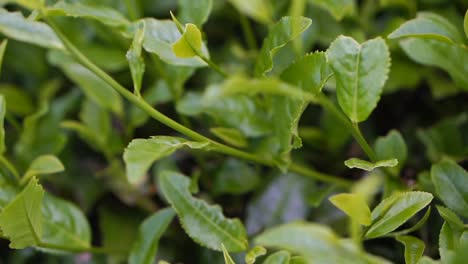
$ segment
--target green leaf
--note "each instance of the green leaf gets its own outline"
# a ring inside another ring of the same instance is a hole
[[[3,40],[0,45],[0,72],[1,74],[2,64],[3,66],[3,61],[6,49],[8,42],[8,40]]]
[[[140,226],[138,235],[136,240],[134,243],[129,256],[128,262],[131,264],[149,264],[153,263],[158,249],[160,239],[167,228],[172,221],[175,215],[175,213],[172,209],[168,208],[159,211],[154,214],[146,219]]]
[[[253,248],[246,254],[245,259],[246,264],[254,264],[257,258],[266,254],[267,252],[267,251],[264,247],[260,246],[256,246]]]
[[[178,30],[176,25],[174,22],[167,20],[159,20],[148,18],[145,21],[145,36],[143,42],[143,46],[145,50],[151,53],[154,53],[160,57],[163,61],[169,64],[181,66],[200,67],[207,66],[207,64],[197,56],[189,58],[181,58],[174,54],[172,44],[181,39],[182,35]],[[208,50],[202,42],[201,54],[202,54],[208,57]]]
[[[267,37],[264,41],[255,65],[255,75],[260,76],[265,75],[273,69],[273,57],[278,51],[280,49],[290,42],[299,37],[312,23],[311,19],[303,17],[284,17],[272,27]]]
[[[468,36],[468,9],[466,13],[465,12],[464,23],[464,31],[467,38]]]
[[[377,156],[377,159],[381,160],[396,159],[398,160],[398,164],[396,165],[394,170],[390,168],[390,170],[394,171],[394,174],[397,175],[403,166],[407,158],[407,147],[405,142],[403,138],[400,133],[396,130],[392,130],[385,136],[380,137],[376,140],[374,148]]]
[[[212,9],[213,4],[213,0],[178,0],[178,4],[180,8],[180,12],[179,14],[180,20],[184,23],[192,23],[198,26],[201,26],[207,21]]]
[[[431,177],[435,187],[437,196],[451,209],[457,213],[465,217],[468,217],[468,189],[466,185],[466,181],[468,178],[468,172],[463,169],[462,167],[451,161],[442,161],[432,166],[431,171]]]
[[[238,130],[233,128],[219,127],[212,127],[214,128],[210,128],[210,132],[227,143],[233,146],[241,148],[247,147],[248,143],[247,140],[243,134]]]
[[[189,141],[182,138],[166,136],[156,136],[149,139],[135,139],[130,142],[124,153],[124,159],[126,166],[126,172],[128,181],[133,184],[138,184],[143,180],[146,172],[154,162],[170,155],[180,148],[187,147],[194,149],[200,149],[207,148],[210,144],[207,142],[201,142]]]
[[[14,200],[12,201],[4,208],[0,214],[0,227],[4,236],[11,240],[10,247],[16,249],[20,249],[32,246],[38,245],[42,236],[43,222],[41,211],[42,204],[44,193],[43,187],[39,185],[37,179],[33,178],[22,192],[16,196]]]
[[[198,243],[210,249],[221,251],[221,243],[225,246],[227,251],[234,252],[242,251],[246,249],[248,245],[247,237],[245,229],[241,222],[237,219],[228,219],[224,217],[219,206],[210,206],[205,201],[192,197],[189,191],[190,179],[178,173],[167,171],[160,174],[160,187],[164,196],[175,210],[184,229],[191,238]]]
[[[0,155],[1,155],[6,151],[5,138],[5,134],[4,121],[6,113],[6,102],[4,96],[0,94]]]
[[[33,44],[41,46],[41,47],[59,49],[64,49],[64,46],[54,32],[47,24],[40,22],[31,21],[24,18],[20,12],[8,12],[4,9],[0,9],[0,32],[8,37],[16,40]]]
[[[116,10],[105,6],[93,5],[89,5],[79,2],[69,3],[65,1],[60,1],[54,5],[46,10],[48,15],[68,16],[73,17],[80,17],[92,19],[96,20],[108,26],[119,27],[123,27],[129,25],[130,23],[123,15]]]
[[[353,15],[356,11],[356,5],[354,0],[309,0],[309,2],[318,6],[326,10],[337,20],[342,20],[344,16],[349,15]]]
[[[333,196],[329,198],[330,202],[353,219],[353,220],[362,225],[368,226],[372,223],[371,216],[371,212],[363,196],[359,194],[353,194],[344,193],[338,194]]]
[[[394,230],[403,224],[409,219],[429,204],[433,198],[432,194],[424,192],[406,192],[404,193],[396,193],[380,202],[378,206],[372,211],[372,223],[365,235],[365,239],[372,239],[386,234]]]
[[[285,251],[279,251],[269,256],[263,263],[264,264],[290,264],[290,260],[291,256],[290,256],[289,252]]]
[[[368,171],[371,171],[377,168],[382,167],[394,167],[398,165],[398,159],[381,160],[374,163],[373,163],[363,160],[356,158],[352,158],[347,160],[343,163],[349,168],[356,168]]]
[[[269,0],[228,0],[239,12],[254,19],[259,22],[264,24],[268,24],[272,23],[273,19],[273,6]]]
[[[68,78],[78,85],[83,91],[87,97],[102,107],[108,109],[117,114],[122,114],[123,108],[121,97],[112,87],[92,72],[63,53],[61,52],[49,52],[49,60],[52,64],[60,67]]]
[[[137,25],[139,25],[135,33],[133,41],[130,48],[127,53],[126,57],[129,63],[133,82],[135,94],[140,95],[141,86],[145,69],[145,63],[144,59],[142,55],[142,47],[145,34],[145,24],[144,20]]]
[[[261,182],[260,176],[257,171],[246,163],[233,158],[227,158],[221,165],[214,175],[214,179],[213,183],[212,190],[215,194],[227,194],[240,195],[249,192],[253,190],[259,186]]]
[[[329,62],[335,74],[338,102],[345,113],[353,123],[358,123],[366,120],[372,112],[380,99],[384,84],[387,79],[390,66],[390,57],[387,45],[383,39],[379,37],[360,44],[350,37],[339,36],[330,46],[327,52]]]
[[[420,12],[415,19],[410,20],[404,23],[387,37],[391,39],[406,37],[428,38],[443,41],[449,43],[464,43],[463,38],[457,28],[449,21],[443,17],[439,15],[433,13],[427,12]]]
[[[33,161],[24,175],[22,179],[22,182],[27,182],[28,179],[33,176],[37,176],[45,174],[51,174],[61,172],[65,170],[64,166],[61,162],[56,156],[52,155],[43,155],[38,157]]]
[[[451,261],[455,256],[455,252],[459,246],[459,241],[463,232],[462,230],[454,229],[445,221],[440,231],[439,238],[439,251],[441,258],[442,263],[451,263]]]
[[[73,204],[55,196],[45,193],[42,208],[42,222],[43,224],[41,242],[57,245],[65,245],[77,248],[86,248],[90,247],[91,241],[91,229],[85,216],[81,210]],[[50,249],[42,248],[40,250],[51,251]],[[55,250],[52,252],[58,252]],[[65,251],[59,251],[62,253]]]
[[[179,40],[172,44],[172,49],[175,55],[180,58],[189,58],[193,57],[198,56],[203,53],[202,48],[202,43],[203,45],[202,39],[201,32],[196,25],[192,24],[193,23],[189,23],[185,25],[185,29],[182,35]]]
[[[468,60],[468,51],[463,47],[459,45],[454,45],[441,41],[429,39],[407,38],[400,41],[400,46],[410,58],[418,63],[425,65],[438,67],[446,71],[460,88],[467,90],[468,84],[468,76],[465,74],[468,69],[468,65],[464,62]]]
[[[4,0],[1,2],[6,2],[15,3],[21,5],[26,8],[31,9],[39,9],[44,6],[44,0]]]
[[[229,253],[226,249],[224,245],[223,244],[221,245],[224,259],[225,264],[236,264],[232,258],[229,254]]]
[[[344,247],[340,242],[338,237],[327,227],[318,224],[299,222],[294,222],[269,229],[254,239],[255,243],[261,245],[268,247],[282,248],[301,255],[306,258],[307,263],[366,263],[355,253]]]
[[[449,209],[445,207],[437,205],[436,207],[440,215],[452,228],[453,229],[463,230],[465,228],[464,224],[460,218],[453,212]]]
[[[400,236],[396,238],[400,242],[405,246],[405,254],[404,252],[405,259],[405,263],[408,264],[417,264],[422,256],[424,252],[425,246],[424,242],[417,238],[412,236]]]
[[[12,114],[17,115],[22,117],[26,115],[30,114],[34,111],[34,107],[31,99],[29,95],[21,88],[10,85],[0,85],[0,95],[2,95],[7,103],[6,107],[6,111]]]

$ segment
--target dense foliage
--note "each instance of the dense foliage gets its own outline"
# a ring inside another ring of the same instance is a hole
[[[1,65],[0,105],[0,263],[248,263],[280,264],[341,263],[468,263],[468,173],[465,169],[468,161],[468,1],[460,0],[67,0],[0,0]]]

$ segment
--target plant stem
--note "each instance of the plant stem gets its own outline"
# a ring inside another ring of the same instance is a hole
[[[317,95],[317,101],[320,105],[338,118],[346,127],[353,136],[357,142],[372,162],[376,162],[377,161],[375,152],[369,145],[366,140],[363,136],[361,132],[357,123],[353,124],[344,114],[341,110],[336,107],[334,103],[329,100],[324,94],[321,93]]]
[[[125,255],[128,253],[115,249],[113,249],[101,247],[71,247],[64,245],[59,245],[42,242],[38,242],[38,247],[66,251],[75,253],[88,252],[99,254],[114,254]]]
[[[200,54],[196,51],[197,56],[210,66],[210,67],[221,75],[225,78],[229,77],[228,76],[228,74],[217,65],[210,59],[206,57],[201,54]]]
[[[78,62],[91,71],[108,84],[133,104],[140,108],[150,116],[160,122],[180,133],[196,141],[207,142],[211,143],[214,151],[239,158],[247,160],[271,167],[276,167],[276,164],[273,160],[264,158],[247,152],[242,151],[215,141],[204,136],[179,123],[158,111],[142,99],[136,96],[116,81],[110,76],[92,62],[74,46],[55,24],[53,21],[46,17],[45,19],[62,41],[68,51]],[[339,185],[345,187],[349,187],[352,183],[351,181],[334,176],[325,174],[296,164],[291,164],[289,167],[290,171],[319,180]]]
[[[240,22],[242,27],[243,32],[246,39],[247,44],[249,48],[249,49],[254,51],[258,49],[257,43],[255,37],[252,26],[251,25],[248,19],[245,15],[239,13]]]
[[[20,178],[20,176],[18,172],[11,162],[5,157],[2,155],[0,155],[0,163],[4,165],[13,175],[18,181]]]

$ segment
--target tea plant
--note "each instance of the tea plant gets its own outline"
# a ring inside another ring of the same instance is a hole
[[[468,215],[468,172],[463,168],[468,157],[468,46],[468,5],[467,1],[326,0],[262,0],[96,1],[2,0],[0,12],[2,79],[0,90],[0,235],[6,243],[1,249],[3,261],[14,263],[243,263],[465,263],[468,259],[468,233],[464,222]]]

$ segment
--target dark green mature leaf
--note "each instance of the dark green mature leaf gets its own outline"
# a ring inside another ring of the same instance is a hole
[[[442,161],[432,166],[431,171],[431,177],[435,187],[437,196],[451,209],[464,217],[468,217],[468,188],[467,184],[468,174],[462,167],[451,161]]]
[[[364,197],[359,194],[353,194],[344,193],[338,194],[333,196],[329,198],[330,202],[346,214],[353,220],[362,225],[368,226],[372,223],[371,216],[371,212]]]
[[[299,37],[312,23],[311,19],[303,17],[284,17],[272,27],[267,37],[264,41],[255,65],[255,75],[260,76],[265,75],[273,69],[273,57],[278,51],[280,49],[290,42]]]
[[[345,166],[346,166],[350,168],[357,168],[368,171],[371,171],[377,168],[382,167],[394,167],[398,165],[398,159],[381,160],[374,163],[356,158],[352,158],[350,159],[349,159],[344,162]]]
[[[228,0],[239,12],[256,20],[261,23],[268,24],[273,23],[273,8],[271,2],[268,0]]]
[[[300,220],[305,218],[308,211],[307,194],[310,184],[306,179],[294,174],[287,174],[276,178],[257,196],[252,199],[247,208],[247,214],[246,225],[249,234],[255,234],[266,228],[296,220]]]
[[[126,55],[126,57],[129,63],[133,81],[135,94],[140,95],[141,86],[145,69],[145,63],[144,59],[142,55],[142,47],[145,34],[145,25],[144,20],[139,23],[132,42],[131,46]]]
[[[340,244],[340,240],[329,228],[317,224],[301,222],[295,222],[276,227],[268,230],[258,236],[254,239],[255,243],[265,246],[285,249],[289,251],[297,253],[306,258],[307,263],[322,263],[326,264],[337,263],[367,263],[363,258],[354,252]]]
[[[69,202],[56,197],[47,193],[45,193],[42,208],[43,227],[42,232],[41,242],[57,245],[65,245],[77,248],[86,248],[90,247],[91,241],[91,229],[85,216],[81,210],[73,204]],[[41,248],[41,249],[49,251],[49,249]]]
[[[41,47],[59,49],[65,49],[62,43],[51,28],[46,24],[41,22],[31,21],[24,18],[20,12],[9,12],[3,9],[0,9],[0,32],[4,34],[8,37],[16,40],[33,44],[41,46]]]
[[[397,159],[398,163],[395,167],[395,169],[391,168],[389,169],[395,172],[396,175],[400,171],[404,164],[407,158],[407,147],[405,142],[403,138],[399,132],[395,130],[392,130],[385,136],[380,137],[376,140],[374,148],[378,159],[380,160]]]
[[[257,258],[266,254],[267,252],[267,251],[264,247],[260,246],[255,246],[254,248],[250,249],[247,253],[245,257],[245,263],[248,264],[254,264]]]
[[[209,142],[201,142],[189,141],[183,138],[164,136],[156,136],[149,139],[135,139],[130,142],[124,153],[124,159],[126,166],[127,179],[133,184],[139,184],[144,178],[146,171],[150,168],[151,164],[162,158],[170,155],[180,148],[187,147],[194,149],[201,149],[209,147]]]
[[[290,259],[291,257],[289,252],[285,251],[279,251],[269,256],[263,263],[264,264],[290,264]]]
[[[459,241],[462,235],[463,230],[453,228],[445,221],[440,231],[439,238],[439,251],[441,258],[442,263],[451,263],[451,261],[455,256],[455,252],[459,246]]]
[[[6,109],[7,112],[16,115],[20,116],[24,116],[30,114],[34,111],[34,107],[31,99],[29,95],[22,89],[18,87],[10,85],[0,85],[0,95],[2,95],[7,102]]]
[[[0,74],[1,72],[1,71],[3,63],[4,56],[8,42],[8,40],[3,40],[0,45]]]
[[[233,158],[229,158],[221,164],[220,168],[216,171],[212,189],[215,194],[231,194],[238,195],[246,193],[251,191],[258,187],[261,182],[260,177],[257,171],[246,163]]]
[[[386,234],[394,230],[403,224],[409,219],[429,204],[433,198],[432,194],[424,192],[407,192],[405,193],[396,193],[380,202],[378,206],[372,211],[372,223],[365,235],[365,239],[372,239]]]
[[[181,223],[187,233],[193,240],[202,245],[211,249],[221,251],[221,245],[224,245],[228,251],[233,252],[241,251],[246,249],[248,245],[247,237],[245,229],[241,222],[237,219],[228,219],[224,217],[219,206],[210,206],[205,201],[192,197],[189,191],[190,179],[176,172],[167,171],[160,174],[160,186],[164,196],[175,210],[179,217]]]
[[[376,38],[360,44],[350,37],[340,36],[331,44],[327,52],[328,59],[334,72],[337,85],[338,102],[345,113],[353,123],[358,123],[366,120],[372,112],[380,99],[384,84],[387,79],[390,66],[390,57],[387,45],[382,38]]]
[[[348,15],[352,15],[356,12],[356,7],[355,0],[309,0],[309,2],[316,5],[321,7],[329,12],[337,20],[341,20],[344,16]]]
[[[198,57],[184,58],[180,58],[175,55],[172,49],[172,44],[179,40],[182,36],[174,22],[167,20],[159,20],[148,18],[144,20],[146,29],[145,32],[145,36],[143,42],[143,46],[145,50],[151,53],[155,53],[157,55],[165,62],[174,65],[196,67],[202,67],[208,65]],[[202,54],[208,54],[208,50],[204,44],[202,44]]]
[[[109,26],[117,27],[121,27],[129,25],[130,23],[123,15],[116,10],[105,6],[93,5],[89,5],[79,2],[70,3],[65,1],[60,1],[48,9],[47,10],[47,15],[53,15],[66,16],[87,18],[96,20]]]
[[[453,212],[449,209],[445,207],[441,206],[437,205],[439,206],[436,206],[437,209],[442,218],[450,225],[451,225],[452,229],[456,229],[461,230],[465,228],[464,225],[464,224],[460,218]]]
[[[149,217],[140,225],[139,230],[138,236],[132,247],[129,257],[128,262],[131,264],[149,264],[154,263],[155,256],[156,256],[159,244],[159,240],[173,219],[175,215],[175,213],[172,209],[168,208],[159,211]]]
[[[19,194],[4,208],[0,214],[0,227],[4,236],[8,237],[11,242],[9,247],[16,249],[20,249],[40,244],[39,243],[42,235],[43,225],[43,219],[41,214],[41,210],[44,193],[43,187],[38,184],[37,179],[33,178],[31,180],[24,190]]]
[[[1,155],[6,151],[5,138],[5,134],[4,121],[6,113],[6,102],[4,96],[0,94],[0,155]]]
[[[49,52],[49,59],[51,63],[61,68],[67,76],[81,88],[87,97],[102,107],[110,110],[117,114],[122,114],[123,109],[122,102],[120,95],[108,84],[89,70],[80,64],[77,63],[72,59],[63,53],[59,52]]]
[[[439,15],[433,13],[427,12],[419,12],[416,18],[408,21],[403,24],[389,35],[388,38],[392,39],[404,37],[411,37],[426,38],[438,40],[450,43],[464,43],[463,37],[455,26],[449,21],[443,17]]]
[[[425,246],[424,242],[417,238],[412,236],[400,236],[396,239],[400,242],[405,246],[405,263],[408,264],[417,264],[422,256],[424,252]]]
[[[459,45],[453,45],[442,41],[427,39],[409,38],[400,41],[400,45],[408,56],[415,61],[421,64],[438,67],[446,71],[460,88],[467,90],[468,84],[468,76],[465,74],[468,70],[468,64],[463,63],[468,60],[468,51],[463,47]]]
[[[178,0],[180,11],[178,15],[180,19],[183,23],[192,23],[198,26],[201,26],[207,21],[212,9],[213,4],[213,0]]]

